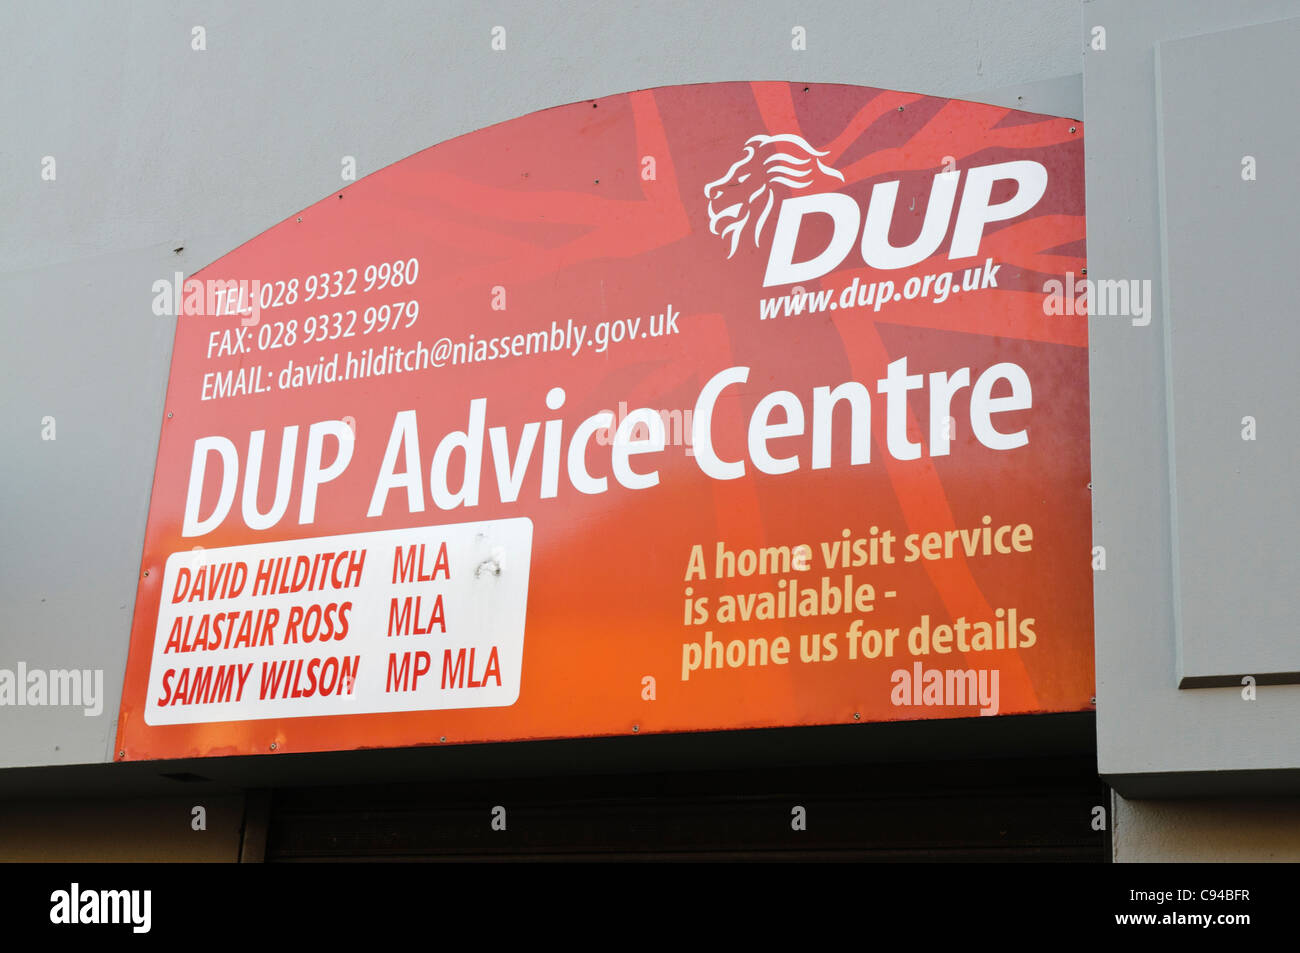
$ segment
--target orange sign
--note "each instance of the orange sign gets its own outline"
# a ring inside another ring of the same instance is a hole
[[[136,759],[1085,710],[1093,691],[1086,319],[1052,304],[1085,263],[1082,127],[1078,122],[965,102],[851,86],[732,82],[649,90],[546,110],[438,145],[346,186],[187,279],[158,282],[156,304],[179,314],[119,726],[118,750]]]

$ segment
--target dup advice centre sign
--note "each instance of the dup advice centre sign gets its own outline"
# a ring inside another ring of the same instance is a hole
[[[1044,303],[1085,266],[1082,126],[1075,121],[876,88],[760,82],[666,87],[548,109],[437,145],[352,183],[238,248],[190,279],[155,286],[179,315],[119,723],[118,750],[131,759],[1084,710],[1093,694],[1086,318]]]

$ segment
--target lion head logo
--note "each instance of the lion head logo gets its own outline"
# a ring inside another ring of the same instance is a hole
[[[789,134],[771,136],[759,134],[747,139],[742,155],[723,176],[704,187],[710,222],[710,232],[730,242],[728,259],[734,254],[747,227],[753,218],[753,241],[757,248],[764,227],[775,203],[777,186],[784,186],[791,190],[817,190],[816,186],[827,187],[831,178],[843,183],[844,175],[819,160],[828,152],[816,150],[800,136]]]

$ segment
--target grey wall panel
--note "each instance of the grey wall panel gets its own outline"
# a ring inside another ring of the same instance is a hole
[[[744,79],[785,79],[874,85],[1077,116],[1080,66],[1076,0],[1014,0],[763,2],[518,3],[152,2],[121,5],[82,3],[0,5],[0,118],[0,389],[3,393],[0,524],[0,667],[91,668],[104,671],[105,713],[94,719],[70,709],[0,709],[0,767],[101,762],[110,759],[174,325],[150,312],[152,281],[194,271],[339,186],[343,156],[354,156],[361,176],[440,141],[542,108],[601,95],[660,85]],[[490,30],[507,27],[507,50],[490,50]],[[56,417],[56,441],[40,440],[44,416]],[[790,48],[795,25],[807,29],[807,50]],[[41,180],[42,157],[55,157],[57,179]],[[206,29],[206,51],[190,48],[195,26]]]
[[[1263,682],[1300,681],[1300,640],[1291,636],[1300,586],[1296,533],[1300,502],[1300,391],[1296,390],[1295,277],[1297,251],[1295,217],[1300,208],[1300,181],[1293,172],[1300,136],[1291,119],[1300,96],[1300,19],[1159,43],[1156,58],[1166,311],[1165,331],[1171,437],[1174,602],[1181,685],[1239,684],[1245,674]]]
[[[1254,702],[1245,700],[1239,687],[1180,689],[1173,603],[1174,574],[1164,330],[1167,317],[1163,282],[1156,88],[1156,46],[1159,42],[1296,17],[1300,3],[1275,0],[1228,4],[1199,0],[1135,4],[1121,0],[1099,0],[1082,5],[1090,278],[1151,280],[1156,303],[1145,326],[1125,317],[1090,317],[1090,373],[1095,543],[1106,547],[1107,568],[1094,574],[1099,766],[1122,793],[1139,783],[1144,793],[1193,794],[1211,773],[1300,767],[1300,686],[1263,687]],[[1293,322],[1275,322],[1269,325],[1270,346],[1294,354],[1299,342]],[[1199,64],[1211,82],[1232,83],[1231,64],[1211,55]],[[1259,287],[1239,287],[1242,311],[1262,303]],[[1179,512],[1180,525],[1205,516],[1205,503],[1190,503]],[[1214,367],[1181,366],[1179,374],[1214,374]],[[1090,47],[1097,26],[1105,29],[1105,50]],[[1285,165],[1296,155],[1295,146],[1267,160]],[[1276,645],[1295,638],[1291,632],[1277,631],[1266,636]],[[1295,527],[1294,512],[1273,517]],[[1254,502],[1244,498],[1235,504],[1249,509]],[[1216,321],[1233,321],[1236,315],[1217,315]]]

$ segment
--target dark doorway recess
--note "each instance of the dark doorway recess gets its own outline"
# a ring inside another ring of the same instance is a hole
[[[1110,809],[1107,790],[1096,774],[1095,755],[1071,755],[819,766],[553,776],[316,787],[281,788],[273,792],[265,855],[267,861],[480,860],[801,860],[1105,862],[1108,833],[1094,829],[1095,808]],[[493,810],[504,807],[505,830],[493,830]],[[806,830],[792,829],[797,807],[806,813]]]

